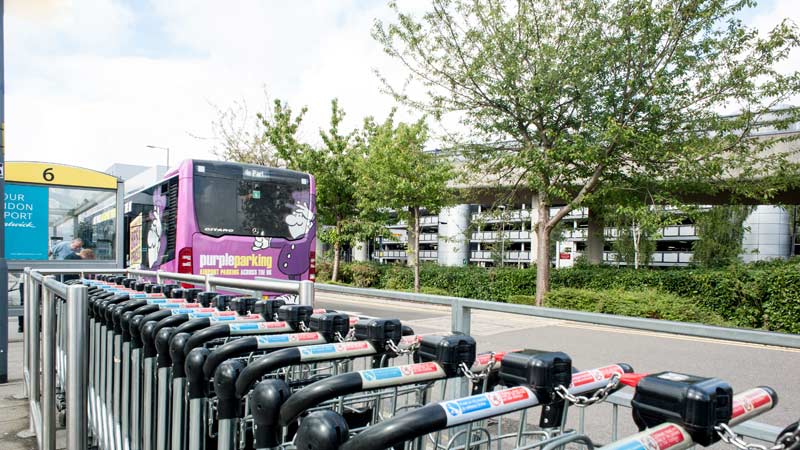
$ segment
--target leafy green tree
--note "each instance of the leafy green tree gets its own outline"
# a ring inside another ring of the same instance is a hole
[[[613,210],[605,214],[606,223],[617,230],[617,238],[613,246],[618,255],[620,260],[637,270],[642,264],[648,265],[655,250],[655,241],[660,237],[661,231],[664,227],[677,223],[681,220],[682,216],[674,212],[670,212],[659,206],[644,204],[629,205],[621,204],[615,206]]]
[[[365,121],[363,142],[365,146],[366,157],[359,166],[358,188],[361,208],[367,211],[394,210],[399,218],[407,222],[409,233],[408,255],[414,270],[414,289],[417,293],[420,289],[419,274],[419,239],[421,210],[436,214],[442,208],[453,204],[454,198],[448,184],[455,176],[450,162],[424,150],[428,137],[428,128],[424,119],[411,124],[396,123],[391,115],[380,125],[371,119]]]
[[[695,221],[696,232],[699,237],[693,244],[693,262],[698,265],[708,267],[723,267],[739,261],[739,256],[742,252],[742,241],[746,228],[742,225],[755,207],[742,205],[730,205],[728,206],[715,206],[698,214]]]
[[[800,44],[796,27],[787,19],[763,38],[736,18],[752,0],[568,0],[564,1],[432,0],[430,9],[421,15],[402,12],[393,1],[397,20],[377,23],[372,34],[385,50],[408,68],[413,82],[406,92],[385,84],[397,99],[439,118],[452,112],[467,131],[458,140],[474,171],[525,186],[534,193],[537,205],[537,302],[540,306],[549,287],[551,231],[562,218],[607,187],[659,183],[659,189],[714,191],[726,189],[738,194],[762,194],[769,191],[753,182],[735,182],[732,178],[758,180],[771,170],[784,175],[769,182],[792,184],[786,152],[768,150],[786,136],[773,140],[748,140],[751,129],[765,121],[777,127],[798,119],[798,108],[773,117],[766,113],[800,91],[800,74],[780,72],[775,68]],[[734,104],[743,112],[734,118],[719,113]],[[550,217],[551,205],[565,205]]]
[[[354,243],[367,237],[378,233],[374,221],[366,220],[359,209],[356,188],[357,174],[356,167],[364,156],[355,139],[356,130],[345,133],[340,128],[345,115],[344,110],[340,107],[337,99],[332,99],[330,125],[327,130],[320,130],[320,137],[323,143],[321,147],[315,148],[299,139],[298,132],[307,109],[303,108],[294,116],[288,104],[276,101],[269,117],[261,116],[267,139],[276,150],[277,155],[288,163],[289,168],[311,173],[315,177],[317,188],[317,206],[319,222],[330,226],[322,228],[318,235],[321,240],[333,247],[332,281],[337,281],[343,245]]]

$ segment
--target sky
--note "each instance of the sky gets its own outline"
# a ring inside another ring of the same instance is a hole
[[[345,128],[357,127],[365,116],[385,117],[395,104],[391,97],[381,92],[381,84],[373,70],[378,68],[394,82],[400,83],[406,75],[400,64],[387,56],[369,34],[375,19],[389,20],[392,16],[385,0],[168,0],[6,0],[5,37],[6,159],[55,162],[102,170],[114,163],[149,165],[166,163],[166,151],[146,146],[169,147],[172,164],[186,158],[215,158],[211,123],[218,117],[218,109],[245,102],[251,114],[264,109],[265,97],[286,99],[293,108],[309,107],[302,133],[308,141],[317,141],[318,130],[328,124],[331,98],[336,97],[346,112]],[[795,0],[768,0],[743,15],[744,21],[765,31],[785,17],[800,19]],[[401,8],[425,8],[424,0],[399,0]],[[794,54],[783,68],[800,70],[800,55]],[[415,112],[402,110],[400,119],[414,118]]]

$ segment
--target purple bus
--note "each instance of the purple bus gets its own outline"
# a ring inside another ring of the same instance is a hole
[[[128,196],[125,203],[126,247],[129,266],[153,270],[237,278],[267,277],[292,280],[315,280],[316,195],[314,178],[310,174],[255,165],[217,161],[186,160],[166,174],[163,181]]]

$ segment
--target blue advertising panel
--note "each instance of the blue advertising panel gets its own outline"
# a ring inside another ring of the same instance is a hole
[[[5,258],[23,260],[48,260],[48,186],[32,186],[7,183],[5,187],[5,210],[4,214],[5,230]]]

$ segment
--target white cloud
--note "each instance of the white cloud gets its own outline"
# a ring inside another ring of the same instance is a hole
[[[8,159],[63,162],[102,170],[115,162],[154,164],[163,162],[163,152],[145,148],[148,144],[171,147],[173,160],[211,157],[211,143],[193,138],[190,134],[207,136],[215,113],[210,103],[224,107],[244,98],[253,107],[263,106],[263,85],[273,97],[287,99],[296,109],[305,104],[310,108],[304,134],[314,140],[318,129],[327,125],[330,99],[337,96],[347,113],[346,127],[358,126],[365,115],[384,117],[395,102],[380,91],[380,83],[371,70],[378,67],[398,83],[406,72],[384,53],[370,35],[374,19],[392,17],[386,2],[357,0],[310,0],[305,2],[185,0],[120,3],[116,0],[9,0],[6,22],[6,146]],[[761,28],[793,15],[793,0],[777,0],[748,19]],[[409,2],[401,7],[423,8],[426,2]],[[416,113],[400,111],[402,119],[416,118]],[[787,67],[800,68],[796,53]]]
[[[186,1],[154,2],[156,23],[150,24],[176,52],[165,49],[164,55],[132,56],[138,53],[128,42],[143,32],[141,22],[133,19],[136,13],[109,0],[93,0],[88,3],[51,0],[48,7],[60,9],[59,18],[42,12],[12,14],[7,29],[7,158],[70,163],[102,170],[115,162],[150,164],[163,162],[162,153],[144,147],[148,144],[171,147],[173,161],[190,157],[210,158],[212,142],[195,139],[191,135],[207,135],[215,113],[210,103],[225,107],[240,98],[259,108],[263,103],[262,87],[266,85],[271,96],[288,100],[296,108],[306,104],[310,109],[304,133],[314,140],[318,129],[327,125],[330,99],[337,96],[347,112],[347,126],[357,126],[365,115],[385,116],[394,102],[378,92],[379,84],[371,69],[385,56],[369,34],[373,18],[389,11],[381,2],[357,8],[357,2],[306,1],[300,9],[295,3],[253,2],[205,2]]]

